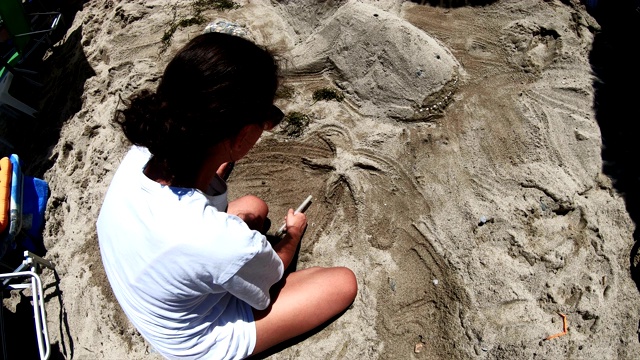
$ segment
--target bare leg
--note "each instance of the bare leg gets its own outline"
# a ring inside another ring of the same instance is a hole
[[[251,229],[259,231],[263,231],[264,224],[268,214],[268,206],[263,200],[253,195],[247,195],[230,202],[227,209],[227,213],[235,215],[241,218],[249,227]]]
[[[311,330],[321,325],[348,307],[354,300],[357,294],[357,284],[355,276],[351,270],[343,267],[329,268],[314,267],[291,273],[284,277],[282,287],[274,299],[272,295],[272,304],[265,310],[253,310],[255,319],[257,339],[253,355],[261,352],[277,344]]]

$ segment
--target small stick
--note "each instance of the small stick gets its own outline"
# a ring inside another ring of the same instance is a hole
[[[563,319],[563,331],[559,333],[552,335],[551,335],[544,339],[547,340],[551,340],[551,339],[566,335],[568,330],[568,326],[567,319],[566,315],[562,314],[563,313],[558,313]]]
[[[312,197],[310,194],[298,207],[295,211],[294,214],[300,213],[304,213],[310,205],[311,203]],[[279,228],[275,235],[278,237],[283,236],[286,231],[286,223]]]

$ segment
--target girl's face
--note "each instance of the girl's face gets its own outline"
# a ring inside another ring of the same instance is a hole
[[[274,105],[266,115],[265,121],[261,124],[251,124],[242,129],[235,140],[236,146],[233,150],[234,159],[238,160],[246,155],[249,151],[257,142],[264,131],[268,131],[274,128],[278,124],[279,124],[284,116],[281,110]]]
[[[244,127],[241,131],[237,140],[237,144],[234,149],[233,153],[235,160],[238,160],[245,156],[257,142],[260,137],[265,129],[263,125],[252,124]]]

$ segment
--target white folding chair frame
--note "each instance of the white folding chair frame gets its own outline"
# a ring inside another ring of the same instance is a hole
[[[54,270],[54,267],[52,263],[28,251],[24,252],[25,259],[21,265],[12,273],[8,273],[0,274],[0,279],[5,279],[2,284],[11,290],[22,290],[31,287],[34,317],[38,347],[41,360],[47,360],[50,355],[50,344],[47,325],[42,282],[38,274],[40,265]],[[30,278],[30,283],[8,284],[9,280],[15,278]],[[26,268],[31,268],[27,271],[22,270]]]

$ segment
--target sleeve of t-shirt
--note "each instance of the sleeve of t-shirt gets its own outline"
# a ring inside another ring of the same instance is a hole
[[[255,309],[262,310],[268,307],[270,303],[270,297],[269,290],[273,284],[280,280],[283,275],[284,270],[284,266],[280,258],[267,241],[265,236],[253,230],[255,254],[242,265],[237,272],[221,285],[234,296],[247,303]]]

